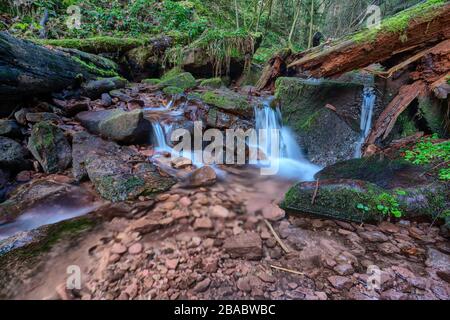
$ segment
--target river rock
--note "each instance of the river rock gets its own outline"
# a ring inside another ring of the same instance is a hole
[[[207,104],[213,107],[226,112],[246,117],[247,118],[252,118],[254,114],[253,106],[249,102],[247,99],[247,96],[237,93],[228,89],[215,89],[217,90],[208,91],[202,94],[202,100]]]
[[[194,77],[188,72],[182,72],[162,79],[158,86],[162,88],[171,87],[176,87],[185,90],[194,88],[196,86],[196,82]]]
[[[29,122],[33,123],[37,123],[45,121],[59,122],[60,121],[60,117],[53,113],[47,112],[40,112],[38,113],[27,113],[26,116],[26,120]]]
[[[84,95],[92,99],[96,99],[102,95],[103,93],[107,93],[113,90],[124,88],[127,84],[127,81],[125,79],[118,77],[111,78],[107,78],[96,80],[89,81],[82,85],[82,91]]]
[[[11,138],[20,137],[21,135],[21,131],[19,126],[17,122],[13,120],[1,119],[0,120],[0,136],[10,137]]]
[[[82,112],[77,115],[77,119],[81,122],[82,125],[92,133],[101,135],[103,137],[123,144],[140,143],[144,143],[149,142],[152,131],[151,123],[144,119],[144,114],[142,110],[135,110],[128,112],[118,109],[95,111]]]
[[[343,160],[352,159],[355,153],[355,144],[358,140],[360,134],[359,121],[362,102],[363,85],[353,82],[330,80],[308,80],[297,78],[281,78],[277,79],[275,96],[283,107],[283,118],[287,119],[287,125],[294,129],[298,140],[313,163],[321,165],[329,165]],[[328,104],[335,106],[336,112],[324,107]]]
[[[352,281],[349,277],[339,276],[332,276],[328,277],[328,281],[332,284],[331,285],[337,289],[341,290],[345,289],[349,289],[353,286],[353,282]]]
[[[262,241],[258,233],[250,232],[246,232],[226,239],[224,243],[224,248],[226,252],[230,254],[234,258],[243,258],[249,260],[260,260],[262,257]]]
[[[28,154],[28,151],[15,141],[9,138],[0,136],[0,168],[7,169],[16,172],[30,168],[30,162],[26,158]]]
[[[183,186],[193,188],[208,186],[215,184],[217,177],[217,175],[213,168],[209,166],[205,166],[200,168],[189,174],[185,181],[183,182]]]
[[[90,98],[79,98],[81,99],[61,100],[57,99],[53,99],[53,103],[59,108],[60,108],[63,114],[70,117],[74,116],[79,113],[85,111],[89,109],[90,102]]]
[[[71,164],[72,158],[72,154],[71,147],[63,133],[58,127],[48,122],[40,122],[34,126],[28,144],[28,148],[32,154],[39,162],[46,173],[56,173],[64,170]]]
[[[73,144],[74,146],[73,156],[74,160],[73,169],[74,176],[78,179],[82,179],[88,177],[93,183],[99,193],[106,199],[112,201],[120,201],[136,199],[140,196],[154,197],[159,193],[168,190],[176,181],[170,177],[162,176],[154,165],[147,161],[147,159],[136,151],[126,146],[120,146],[113,142],[104,140],[85,132],[74,134]]]

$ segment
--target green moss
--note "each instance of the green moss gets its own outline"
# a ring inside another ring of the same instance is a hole
[[[161,81],[162,81],[173,78],[177,76],[183,72],[183,70],[179,67],[174,67],[165,73],[161,79]]]
[[[159,86],[164,88],[165,87],[177,87],[182,89],[185,90],[193,88],[196,86],[196,82],[195,78],[191,74],[187,72],[183,72],[175,75],[171,77],[166,77],[160,82]]]
[[[176,95],[183,94],[184,92],[184,90],[180,88],[174,86],[170,86],[163,89],[163,92],[168,95]]]
[[[143,83],[151,85],[157,85],[162,81],[159,79],[146,79],[142,80],[142,84]]]
[[[313,125],[316,119],[320,114],[320,111],[313,112],[315,113],[309,115],[305,114],[305,118],[304,116],[303,119],[299,119],[297,125],[297,129],[303,131],[308,131]]]
[[[219,90],[214,91],[208,91],[202,94],[202,100],[206,103],[212,106],[232,112],[242,114],[249,114],[253,112],[253,108],[248,102],[246,98],[233,92],[226,90],[223,91]]]
[[[99,178],[95,181],[95,185],[98,191],[104,198],[114,202],[123,201],[136,197],[142,194],[143,190],[142,189],[145,185],[145,181],[140,177],[132,175],[116,175],[114,176],[104,176]]]
[[[97,37],[82,39],[32,39],[32,41],[38,44],[43,45],[47,45],[65,48],[69,48],[76,49],[86,52],[93,53],[100,53],[104,52],[111,53],[122,53],[124,52],[140,46],[144,46],[149,41],[144,39],[136,38],[122,38],[103,36],[101,37]]]
[[[403,38],[405,37],[404,32],[408,27],[411,20],[420,20],[425,21],[440,7],[446,4],[447,0],[427,0],[426,2],[415,6],[409,9],[403,11],[387,19],[383,20],[379,28],[373,28],[362,31],[352,36],[352,40],[358,43],[371,42],[375,40],[380,33],[394,33]]]
[[[72,56],[72,59],[79,64],[85,68],[89,73],[103,77],[108,78],[117,77],[119,76],[117,72],[113,70],[109,70],[101,69],[92,63],[88,63],[79,58],[75,56]]]
[[[200,84],[201,87],[203,87],[215,89],[221,88],[223,85],[222,79],[220,77],[216,77],[216,78],[207,79],[202,81]]]

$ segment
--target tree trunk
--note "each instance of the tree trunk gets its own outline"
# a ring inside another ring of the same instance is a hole
[[[383,31],[383,25],[377,33],[373,30],[364,31],[352,38],[346,38],[327,48],[323,46],[300,53],[290,57],[291,63],[287,66],[297,73],[306,73],[316,78],[335,76],[385,60],[399,53],[403,56],[409,52],[413,52],[420,46],[427,46],[450,38],[450,3],[429,7],[425,12],[410,11],[409,25],[402,32],[394,31]],[[393,19],[388,19],[385,23],[395,23]],[[408,10],[401,14],[408,16]]]
[[[0,32],[0,103],[5,105],[11,101],[26,97],[60,91],[72,85],[79,83],[84,80],[88,80],[95,79],[99,77],[109,77],[116,76],[118,68],[116,64],[108,59],[72,49],[63,49],[59,50],[46,48],[32,43],[32,42],[18,39],[5,32]],[[2,104],[0,111],[5,110]]]

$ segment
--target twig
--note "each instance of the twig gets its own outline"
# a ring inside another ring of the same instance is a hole
[[[305,275],[304,273],[294,270],[284,268],[273,265],[270,265],[271,268],[282,271],[294,274],[301,275]]]
[[[312,198],[311,205],[314,205],[318,192],[319,188],[319,183],[320,179],[317,179],[316,183],[316,187]]]
[[[286,246],[276,232],[273,227],[270,223],[270,222],[265,219],[264,220],[264,221],[270,230],[273,235],[275,239],[281,247],[285,252],[286,253],[290,253],[290,249]]]

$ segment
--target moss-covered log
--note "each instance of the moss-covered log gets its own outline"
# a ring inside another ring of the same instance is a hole
[[[116,64],[108,59],[86,53],[76,50],[53,50],[35,44],[31,42],[18,39],[6,32],[0,32],[0,112],[5,113],[11,106],[10,102],[25,97],[59,91],[85,80],[95,79],[99,77],[109,77],[117,75],[118,68]]]
[[[414,54],[426,47],[450,38],[450,3],[444,0],[429,0],[424,3],[402,12],[390,18],[383,21],[380,27],[366,30],[341,40],[328,47],[321,46],[292,56],[288,68],[299,73],[306,72],[315,77],[328,77],[341,74],[356,69],[365,67],[371,64],[384,61],[398,54],[404,58],[408,53]]]

